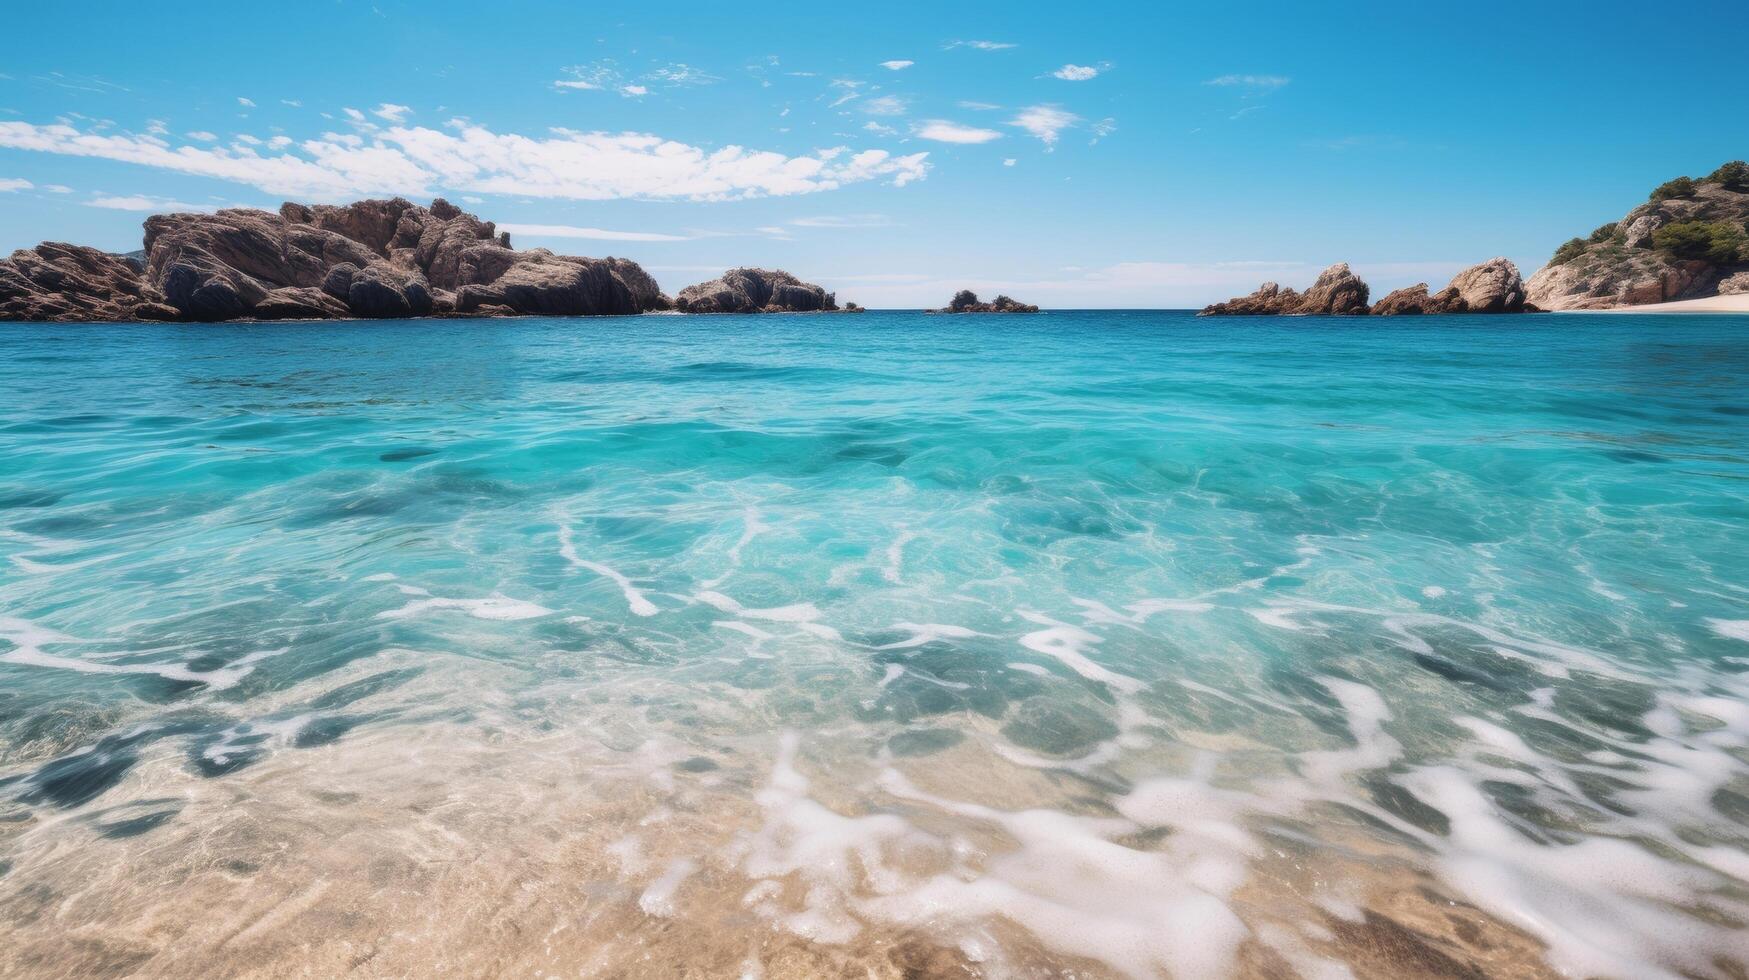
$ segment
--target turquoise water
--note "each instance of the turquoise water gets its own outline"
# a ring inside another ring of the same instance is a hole
[[[1203,321],[1181,313],[1094,313],[975,319],[901,314],[203,326],[0,325],[0,949],[0,972],[330,972],[360,961],[381,972],[817,975],[830,970],[1012,975],[1420,974],[1722,976],[1744,969],[1749,900],[1749,318],[1648,316]]]

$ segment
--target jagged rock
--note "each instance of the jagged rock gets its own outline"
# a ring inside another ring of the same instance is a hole
[[[1264,283],[1251,294],[1208,306],[1199,315],[1277,315],[1297,312],[1302,298],[1294,289],[1282,287],[1271,281]]]
[[[1749,293],[1749,270],[1731,275],[1725,278],[1719,283],[1718,289],[1719,295],[1732,295]]]
[[[249,311],[253,318],[263,320],[323,319],[344,318],[350,316],[348,307],[323,290],[315,287],[282,287],[268,292],[265,298]]]
[[[146,286],[137,261],[87,247],[47,241],[33,249],[18,250],[0,263],[0,318],[32,320],[127,320],[142,302],[155,302],[160,297]]]
[[[464,283],[454,294],[457,312],[476,312],[485,307],[501,306],[522,314],[567,315],[630,315],[661,308],[654,282],[636,264],[622,259],[587,259],[556,255],[544,249],[515,254],[517,260],[485,283]],[[498,257],[484,252],[487,271],[496,271]]]
[[[1311,287],[1303,294],[1268,281],[1252,294],[1206,307],[1200,315],[1359,315],[1368,311],[1369,286],[1351,271],[1347,263],[1339,263],[1324,270]]]
[[[1436,307],[1436,302],[1430,294],[1428,284],[1424,282],[1391,292],[1374,304],[1370,310],[1373,315],[1389,316],[1398,315],[1419,315],[1442,311]]]
[[[1351,271],[1347,263],[1337,263],[1322,272],[1301,301],[1298,312],[1306,314],[1346,315],[1365,314],[1368,310],[1369,286]]]
[[[960,290],[952,298],[947,306],[939,310],[932,310],[926,312],[967,313],[1039,313],[1039,307],[1018,302],[1005,295],[998,295],[993,301],[986,303],[980,302],[976,294],[969,290]]]
[[[1448,289],[1456,292],[1463,309],[1452,308],[1448,312],[1491,313],[1513,313],[1522,311],[1526,300],[1526,288],[1516,265],[1504,257],[1497,257],[1466,269],[1454,276]]]
[[[819,286],[803,282],[787,272],[752,268],[730,269],[717,279],[687,287],[679,292],[673,303],[675,309],[689,313],[733,313],[837,311],[835,296]]]
[[[1719,177],[1729,169],[1729,164],[1712,177],[1696,180],[1692,192],[1638,205],[1612,225],[1605,225],[1586,239],[1576,238],[1561,247],[1554,258],[1527,281],[1526,302],[1546,310],[1599,309],[1715,296],[1736,273],[1749,270],[1749,260],[1723,264],[1671,254],[1657,248],[1657,231],[1670,225],[1685,222],[1719,223],[1742,230],[1749,221],[1749,188]]]
[[[284,203],[277,212],[231,208],[211,214],[156,214],[145,222],[145,248],[134,259],[50,242],[0,263],[0,317],[79,320],[128,319],[136,308],[153,319],[203,320],[421,316],[436,312],[544,313],[562,315],[635,313],[668,307],[655,281],[633,261],[617,258],[596,259],[510,250],[508,234],[439,198],[428,209],[396,197],[337,206]],[[780,289],[777,303],[806,302]]]

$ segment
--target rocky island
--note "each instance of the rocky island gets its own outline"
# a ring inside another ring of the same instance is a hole
[[[1548,264],[1531,277],[1528,286],[1530,302],[1549,310],[1600,309],[1749,293],[1749,162],[1731,161],[1700,180],[1680,176],[1657,187],[1646,201],[1616,221],[1601,226],[1582,238],[1576,237],[1560,246]]]
[[[683,288],[672,304],[681,313],[839,312],[834,295],[817,285],[803,282],[787,272],[754,268],[735,268],[727,271],[719,278]],[[847,304],[845,312],[859,311],[855,304]]]
[[[1005,295],[998,295],[991,303],[980,302],[976,294],[969,290],[961,290],[954,295],[946,307],[940,309],[924,311],[931,313],[1039,313],[1039,306],[1018,302]]]
[[[154,215],[146,220],[143,250],[120,256],[84,246],[47,242],[0,261],[0,319],[64,321],[198,321],[542,315],[627,315],[676,308],[697,313],[837,310],[833,295],[781,271],[737,269],[714,281],[685,289],[677,303],[661,293],[656,281],[631,259],[563,256],[544,249],[514,250],[508,234],[439,198],[426,208],[396,197],[337,206],[285,203],[277,213],[253,209]]]

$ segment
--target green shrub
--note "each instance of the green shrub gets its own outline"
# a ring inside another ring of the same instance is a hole
[[[1596,229],[1591,233],[1587,240],[1592,243],[1599,243],[1612,239],[1617,230],[1618,223],[1611,222]]]
[[[1684,176],[1666,182],[1654,190],[1650,197],[1650,201],[1657,202],[1678,198],[1689,198],[1694,196],[1696,189],[1696,184],[1691,178]]]
[[[1749,162],[1741,161],[1732,161],[1724,164],[1703,180],[1704,183],[1720,184],[1730,191],[1749,192]]]
[[[1687,221],[1674,223],[1658,229],[1653,236],[1654,247],[1678,259],[1700,260],[1715,264],[1730,264],[1749,258],[1749,234],[1726,222]]]
[[[1558,247],[1550,261],[1550,265],[1564,265],[1583,255],[1586,250],[1586,242],[1578,238],[1572,238]]]

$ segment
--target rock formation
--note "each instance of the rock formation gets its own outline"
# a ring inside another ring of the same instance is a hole
[[[991,303],[980,302],[976,294],[969,290],[961,290],[954,295],[947,306],[941,309],[926,311],[936,313],[1039,313],[1039,307],[1018,302],[1005,295],[998,295]]]
[[[1659,187],[1649,201],[1630,210],[1621,220],[1599,227],[1587,237],[1570,239],[1528,283],[1528,301],[1543,309],[1560,310],[1605,308],[1708,297],[1724,291],[1724,283],[1749,270],[1749,164],[1734,160],[1702,179],[1678,178]]]
[[[1209,306],[1201,315],[1407,315],[1464,313],[1514,313],[1526,311],[1526,287],[1515,264],[1504,258],[1495,258],[1463,270],[1440,293],[1431,293],[1426,282],[1396,290],[1368,307],[1369,287],[1342,262],[1325,270],[1304,294],[1268,281],[1252,294]]]
[[[749,313],[838,311],[835,296],[817,285],[803,282],[785,271],[750,268],[737,268],[726,271],[720,278],[683,288],[674,300],[674,307],[684,313]]]
[[[508,235],[439,198],[428,209],[397,198],[339,206],[284,204],[277,214],[253,209],[229,209],[210,214],[157,214],[146,220],[143,259],[116,256],[86,248],[49,242],[0,261],[0,318],[79,321],[145,319],[211,321],[238,319],[400,318],[436,314],[505,315],[525,314],[576,315],[633,314],[669,306],[656,284],[634,261],[558,256],[546,250],[513,251]]]
[[[1393,291],[1371,307],[1371,315],[1403,315],[1469,313],[1517,313],[1526,311],[1526,288],[1516,265],[1506,258],[1495,258],[1460,271],[1446,288],[1435,294],[1430,294],[1426,283]]]
[[[1369,286],[1351,271],[1347,263],[1339,263],[1324,270],[1309,290],[1303,294],[1268,281],[1252,294],[1206,307],[1201,315],[1363,315],[1368,311]]]

